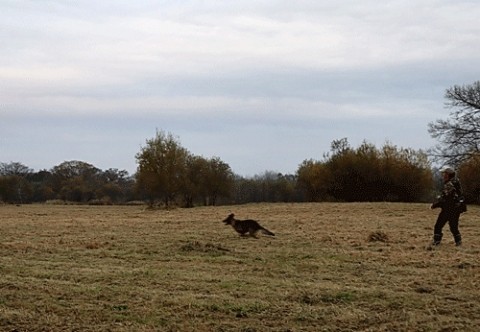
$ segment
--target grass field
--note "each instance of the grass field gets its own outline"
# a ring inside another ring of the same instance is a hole
[[[319,203],[315,204],[261,204],[169,210],[148,210],[140,206],[52,206],[46,205],[0,206],[0,331],[338,331],[476,331],[480,325],[480,236],[479,207],[472,207],[461,217],[460,226],[465,246],[456,249],[447,225],[444,231],[444,242],[438,249],[426,250],[438,211],[430,211],[427,204],[362,203]],[[238,219],[254,218],[277,235],[273,238],[261,235],[257,239],[239,236],[221,222],[232,211]]]

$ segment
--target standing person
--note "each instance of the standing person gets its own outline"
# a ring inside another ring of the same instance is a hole
[[[431,205],[431,210],[440,207],[441,211],[438,216],[434,229],[434,233],[432,246],[436,246],[440,244],[443,236],[442,230],[446,223],[449,222],[449,227],[457,247],[462,244],[462,238],[458,228],[459,224],[459,217],[461,213],[466,211],[466,207],[463,202],[463,199],[461,185],[453,168],[446,166],[441,169],[441,173],[443,178],[443,187],[439,200]]]

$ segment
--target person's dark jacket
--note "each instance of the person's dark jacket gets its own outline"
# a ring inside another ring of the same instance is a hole
[[[466,207],[464,201],[462,190],[460,182],[457,178],[452,178],[444,184],[441,194],[437,199],[432,205],[432,209],[435,208],[441,208],[448,211],[461,213],[466,211]]]

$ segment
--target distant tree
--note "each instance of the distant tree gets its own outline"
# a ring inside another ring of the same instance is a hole
[[[379,165],[378,150],[371,144],[365,142],[357,149],[350,148],[344,141],[340,146],[340,150],[334,140],[332,144],[332,154],[330,158],[326,163],[327,167],[330,171],[331,181],[329,192],[330,195],[340,200],[351,201],[377,200],[382,188],[379,177]]]
[[[227,197],[231,194],[233,187],[233,183],[234,175],[229,165],[217,157],[213,157],[207,161],[207,166],[205,176],[204,174],[205,197],[204,204],[216,206],[219,197]]]
[[[0,163],[0,176],[7,176],[12,175],[21,176],[25,177],[33,172],[33,170],[19,162],[13,162],[9,163]]]
[[[67,201],[82,202],[87,202],[96,198],[95,193],[101,184],[100,178],[101,170],[90,164],[82,161],[72,160],[74,161],[66,161],[52,168],[52,188],[57,194],[59,198]]]
[[[185,179],[187,157],[189,156],[189,152],[181,146],[179,141],[170,133],[167,134],[162,131],[157,131],[155,137],[146,141],[146,146],[142,147],[140,152],[136,156],[138,164],[136,179],[138,187],[145,193],[148,198],[151,206],[156,199],[162,199],[166,207],[167,207],[174,201],[175,197],[179,194]]]
[[[290,202],[296,200],[296,181],[295,176],[284,175],[280,173],[272,171],[264,171],[266,172],[254,176],[252,180],[255,185],[256,199],[257,202]]]
[[[480,153],[480,81],[477,81],[472,84],[460,86],[456,85],[446,90],[445,96],[446,100],[445,106],[454,110],[450,114],[450,118],[446,120],[437,120],[429,125],[429,132],[432,137],[438,140],[439,144],[430,151],[436,159],[452,165],[458,165],[472,157]]]
[[[32,199],[33,189],[27,178],[33,171],[33,170],[18,162],[12,162],[10,163],[0,163],[0,201],[12,203],[29,203]]]
[[[391,168],[387,168],[392,188],[391,192],[397,200],[405,202],[426,201],[430,199],[431,190],[434,185],[432,172],[430,162],[427,155],[424,151],[407,148],[398,149],[390,144],[389,148],[396,154],[393,154],[393,164]]]
[[[261,196],[259,187],[258,183],[255,179],[251,178],[247,178],[239,175],[234,175],[233,194],[233,202],[237,204],[242,204],[252,202],[261,202]]]
[[[243,177],[239,175],[235,175],[233,180],[232,201],[238,204],[241,204],[253,202],[298,202],[303,200],[302,190],[297,187],[297,179],[295,175],[289,174],[284,174],[272,171],[265,171],[264,173],[256,175],[252,177]]]
[[[0,201],[11,203],[27,203],[31,202],[33,192],[32,187],[26,179],[27,178],[16,175],[10,175],[8,176],[0,176]]]
[[[32,200],[35,202],[44,202],[51,199],[54,199],[56,195],[52,187],[52,175],[50,171],[44,170],[40,170],[40,171],[30,174],[27,178],[31,184],[33,189],[33,195]]]
[[[70,161],[66,161],[52,168],[51,173],[56,177],[61,180],[70,179],[80,177],[86,180],[94,180],[101,172],[101,170],[94,166],[88,163],[81,161],[75,160]]]
[[[480,153],[471,157],[460,165],[458,169],[458,175],[461,181],[462,185],[463,192],[468,203],[472,203],[479,204],[480,202]]]
[[[331,143],[331,153],[335,156],[342,155],[346,153],[351,151],[352,149],[349,143],[347,138],[341,138],[343,139],[333,140]],[[324,156],[328,158],[329,155],[328,154]]]
[[[134,182],[126,170],[119,170],[115,168],[111,168],[99,174],[100,182],[100,186],[96,192],[96,197],[101,200],[101,203],[121,203],[133,198],[133,192]]]
[[[186,160],[186,171],[183,178],[182,182],[181,189],[183,195],[183,199],[185,207],[189,208],[194,207],[195,200],[200,197],[205,197],[207,194],[206,182],[207,182],[206,178],[205,178],[208,171],[208,160],[200,156],[196,156],[188,153]]]
[[[314,202],[322,201],[328,199],[328,191],[330,190],[331,180],[331,173],[329,168],[322,162],[310,159],[304,161],[300,164],[296,174],[297,178],[297,187],[304,192],[307,201]]]
[[[300,196],[296,188],[297,179],[295,175],[289,174],[285,174],[273,172],[267,173],[265,174],[270,174],[269,178],[271,182],[269,186],[271,189],[271,193],[269,196],[271,202],[294,202],[299,200]]]
[[[265,202],[275,202],[276,197],[275,186],[278,176],[276,172],[270,171],[266,171],[262,174],[254,176],[254,180],[257,182],[260,196],[260,201]]]
[[[297,173],[298,181],[298,186],[304,190],[307,200],[312,201],[318,201],[328,199],[333,199],[341,201],[417,201],[425,200],[433,187],[432,176],[427,156],[424,152],[410,149],[400,149],[387,143],[382,149],[378,149],[372,144],[364,142],[356,149],[350,147],[346,138],[332,142],[331,153],[324,156],[325,160],[321,162],[311,160],[305,161],[300,166]]]

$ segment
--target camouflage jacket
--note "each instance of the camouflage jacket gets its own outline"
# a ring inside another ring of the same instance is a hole
[[[432,208],[440,207],[443,209],[454,209],[458,207],[459,202],[463,200],[462,188],[460,182],[457,178],[453,178],[445,183],[443,187],[442,191],[440,195],[435,203],[433,203]]]

